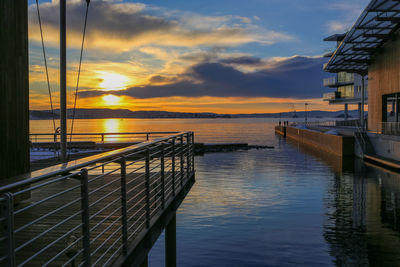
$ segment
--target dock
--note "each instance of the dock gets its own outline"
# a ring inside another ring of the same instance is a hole
[[[0,252],[0,266],[60,266],[64,265],[79,266],[139,266],[147,261],[147,255],[163,230],[166,230],[167,261],[171,267],[176,263],[176,226],[175,212],[195,182],[194,151],[193,133],[185,132],[115,150],[53,166],[16,177],[0,187],[0,199],[1,211],[0,224],[2,231],[0,237],[4,245]]]

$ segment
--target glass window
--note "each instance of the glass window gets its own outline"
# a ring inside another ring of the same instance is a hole
[[[346,86],[342,86],[338,88],[338,90],[340,93],[342,98],[354,98],[354,86],[352,85],[348,85]]]
[[[354,82],[354,75],[353,73],[339,72],[338,75],[338,82]]]

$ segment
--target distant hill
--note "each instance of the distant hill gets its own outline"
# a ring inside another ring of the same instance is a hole
[[[133,111],[126,109],[76,109],[75,119],[91,119],[114,118],[282,118],[305,117],[305,112],[264,113],[244,114],[227,114],[205,113],[190,113],[178,112],[156,111]],[[310,118],[336,118],[344,117],[344,111],[338,111],[332,112],[328,111],[309,111],[306,115]],[[52,119],[52,113],[48,110],[30,110],[30,120],[41,120]],[[358,117],[358,111],[356,110],[349,111],[349,116],[356,118]],[[67,117],[72,119],[73,110],[69,109],[67,112]],[[59,119],[59,111],[57,108],[54,112],[55,119]]]
[[[231,118],[230,115],[210,113],[184,113],[178,112],[156,111],[133,111],[126,109],[76,109],[75,118],[80,119],[90,119],[113,118]],[[52,115],[51,111],[47,110],[30,110],[30,120],[52,119]],[[68,118],[72,118],[73,114],[73,110],[68,108],[67,115]],[[55,118],[59,119],[59,111],[57,108],[54,113]]]

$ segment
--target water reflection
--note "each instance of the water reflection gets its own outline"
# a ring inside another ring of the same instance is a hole
[[[103,122],[103,131],[101,132],[110,133],[116,133],[120,132],[120,124],[122,120],[120,119],[104,119]]]
[[[330,247],[330,253],[335,259],[335,265],[340,266],[400,266],[400,257],[399,253],[400,237],[399,233],[400,225],[400,174],[387,171],[370,165],[366,165],[360,160],[356,159],[354,173],[335,174],[334,180],[326,185],[325,208],[324,237]]]
[[[291,139],[287,139],[281,138],[292,146],[296,147],[299,152],[302,152],[312,156],[326,165],[331,168],[332,171],[337,174],[341,174],[344,172],[354,172],[354,157],[341,157],[321,150],[302,143],[296,141]]]
[[[121,132],[121,123],[124,121],[121,119],[104,119],[103,122],[103,128],[102,132],[105,133],[117,133]],[[121,138],[122,140],[121,136],[117,135],[112,135],[114,136],[105,136],[104,139],[105,142],[111,142],[122,141]]]

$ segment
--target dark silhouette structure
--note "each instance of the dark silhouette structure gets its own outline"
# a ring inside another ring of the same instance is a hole
[[[4,179],[18,175],[29,171],[29,88],[28,75],[29,71],[28,56],[28,25],[27,0],[1,0],[0,5],[0,104],[0,179]]]

